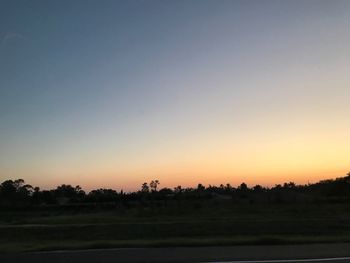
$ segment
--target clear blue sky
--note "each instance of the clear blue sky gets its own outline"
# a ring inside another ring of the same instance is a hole
[[[30,183],[46,187],[62,183],[80,184],[86,187],[120,187],[132,189],[151,179],[158,178],[163,185],[238,182],[269,184],[281,180],[306,181],[345,172],[350,160],[347,150],[350,145],[348,137],[350,130],[348,100],[350,96],[350,1],[213,1],[96,1],[40,1],[0,0],[0,179],[23,178]],[[289,171],[282,176],[284,169]]]

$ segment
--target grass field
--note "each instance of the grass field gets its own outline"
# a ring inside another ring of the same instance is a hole
[[[143,208],[116,209],[112,211],[54,211],[0,212],[0,251],[15,251],[86,248],[119,247],[152,246],[185,246],[208,245],[257,244],[274,244],[320,242],[345,242],[350,241],[350,204],[234,204],[222,201],[218,202],[209,201],[204,203],[188,203],[184,205],[169,205],[161,207],[156,206]]]

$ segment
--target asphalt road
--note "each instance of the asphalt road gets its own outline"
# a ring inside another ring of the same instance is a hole
[[[184,262],[219,263],[223,262],[246,263],[278,263],[301,262],[311,262],[316,263],[320,262],[341,263],[350,262],[350,244],[343,244],[282,245],[284,246],[243,246],[221,247],[184,247],[162,248],[134,248],[112,249],[89,250],[67,251],[39,252],[8,254],[0,254],[0,263],[36,263],[40,262],[51,263],[124,263],[134,262],[136,263],[145,262]]]

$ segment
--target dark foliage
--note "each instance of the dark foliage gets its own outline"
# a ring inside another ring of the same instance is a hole
[[[109,207],[114,207],[114,205],[122,205],[125,207],[136,204],[147,207],[159,201],[178,200],[230,200],[237,203],[300,203],[323,202],[350,202],[350,173],[346,176],[335,179],[325,180],[313,184],[303,185],[297,185],[292,182],[286,183],[269,188],[258,185],[251,187],[244,183],[241,184],[236,188],[229,184],[217,186],[210,186],[206,187],[200,183],[196,188],[183,188],[179,185],[173,189],[167,188],[157,189],[160,184],[159,180],[154,180],[149,183],[143,183],[139,191],[126,193],[122,192],[118,192],[112,189],[99,189],[86,193],[82,190],[80,186],[74,186],[63,184],[52,190],[41,190],[37,187],[33,187],[25,183],[23,179],[11,180],[6,180],[0,184],[0,207],[23,206],[32,206],[67,205],[71,204],[78,205],[100,204]]]

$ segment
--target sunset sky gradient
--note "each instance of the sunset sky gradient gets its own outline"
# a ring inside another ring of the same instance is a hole
[[[305,183],[345,175],[350,169],[350,1],[295,0],[285,1],[207,1],[203,0],[175,1],[78,1],[28,1],[0,0],[0,180],[22,178],[31,184],[50,188],[62,183],[78,184],[87,189],[105,187],[135,191],[144,182],[159,178],[162,187],[187,186],[227,183],[236,185],[244,181],[250,185],[260,184],[269,186],[287,181]]]

